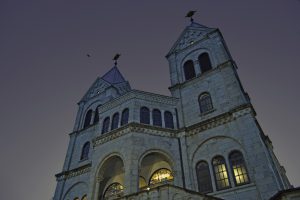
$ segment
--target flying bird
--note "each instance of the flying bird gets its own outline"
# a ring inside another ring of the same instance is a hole
[[[189,17],[192,18],[192,17],[195,13],[197,11],[189,11],[186,15],[185,17]]]
[[[118,59],[121,55],[120,54],[116,54],[113,59],[114,61],[118,60]]]

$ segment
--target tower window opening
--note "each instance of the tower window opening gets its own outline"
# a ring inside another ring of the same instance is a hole
[[[111,129],[112,130],[113,130],[117,128],[118,128],[119,118],[119,113],[115,113],[112,118]]]
[[[230,188],[229,177],[228,178],[228,173],[225,161],[223,157],[221,156],[215,156],[212,161],[214,172],[217,189],[217,190],[221,190],[225,189]]]
[[[102,130],[102,134],[108,132],[109,131],[109,127],[110,119],[109,117],[106,117],[103,122]]]
[[[121,118],[121,126],[128,124],[129,116],[129,109],[127,108],[123,110]]]
[[[170,170],[165,168],[160,168],[162,169],[159,169],[153,173],[150,179],[149,185],[150,183],[150,185],[154,185],[160,183],[168,182],[173,180],[174,178],[171,171]]]
[[[205,92],[206,93],[202,93],[199,97],[199,104],[201,113],[204,113],[212,110],[213,108],[211,97],[209,93]]]
[[[83,147],[82,150],[80,160],[84,160],[88,159],[88,157],[90,146],[90,142],[86,142]]]
[[[184,69],[185,80],[189,80],[195,77],[196,76],[194,66],[194,64],[192,60],[189,60],[185,62],[183,67]]]
[[[150,124],[150,110],[146,107],[142,107],[140,110],[140,123],[146,124]]]
[[[250,182],[247,171],[245,163],[243,157],[242,153],[241,153],[238,151],[233,151],[229,156],[229,160],[234,177],[235,184],[238,186],[241,185],[246,184]]]
[[[97,107],[95,111],[95,114],[93,124],[95,124],[99,122],[99,109],[100,105],[98,106]]]
[[[161,128],[162,124],[162,118],[160,110],[156,109],[154,109],[152,113],[153,123],[154,126],[160,126]]]
[[[201,70],[202,73],[206,72],[212,69],[211,63],[208,53],[202,53],[198,58]]]
[[[83,128],[85,128],[89,126],[91,122],[92,114],[92,110],[88,110],[86,114]]]
[[[200,161],[196,166],[196,173],[198,182],[198,186],[199,192],[204,193],[208,193],[213,191],[211,178],[210,174],[209,167],[208,163],[205,161]]]
[[[167,128],[174,129],[174,127],[173,116],[171,112],[167,111],[166,110],[164,114],[165,126]]]

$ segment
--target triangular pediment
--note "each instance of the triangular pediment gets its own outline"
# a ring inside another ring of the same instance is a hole
[[[203,39],[206,34],[214,30],[217,30],[214,28],[210,28],[200,24],[194,22],[190,24],[192,25],[187,26],[181,34],[177,40],[172,47],[167,55],[167,57],[171,54],[178,51],[182,50],[200,40]]]
[[[130,84],[126,81],[116,66],[112,68],[105,74],[101,77],[98,77],[82,98],[81,101],[85,101],[105,93],[106,90],[112,87],[116,89],[119,95],[123,94],[131,90]]]

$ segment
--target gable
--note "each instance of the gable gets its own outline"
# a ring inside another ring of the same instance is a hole
[[[177,40],[172,47],[167,55],[167,57],[171,54],[178,51],[182,50],[200,40],[204,38],[206,34],[214,30],[217,30],[214,28],[209,28],[205,26],[196,23],[192,23],[191,25],[186,27]]]

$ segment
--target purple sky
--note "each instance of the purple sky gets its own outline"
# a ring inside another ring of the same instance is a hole
[[[120,70],[133,88],[161,94],[169,95],[168,87],[170,85],[167,61],[164,57],[184,28],[189,22],[184,16],[188,10],[198,10],[195,21],[211,27],[217,27],[221,29],[233,57],[239,68],[238,72],[243,85],[250,96],[258,115],[258,119],[264,131],[273,140],[274,150],[280,162],[284,165],[291,183],[300,186],[300,142],[299,114],[300,59],[300,0],[258,0],[244,1],[228,0],[224,1],[214,0],[203,0],[177,1],[173,0],[155,1],[121,0],[123,1],[77,0],[70,1],[62,0],[0,0],[0,48],[1,134],[0,145],[1,149],[0,188],[1,199],[49,200],[53,195],[56,184],[54,175],[61,171],[69,139],[68,135],[72,130],[77,108],[77,103],[97,77],[102,75],[112,67],[112,57],[119,51],[122,55],[119,62]],[[92,54],[90,58],[86,57],[87,53]]]

